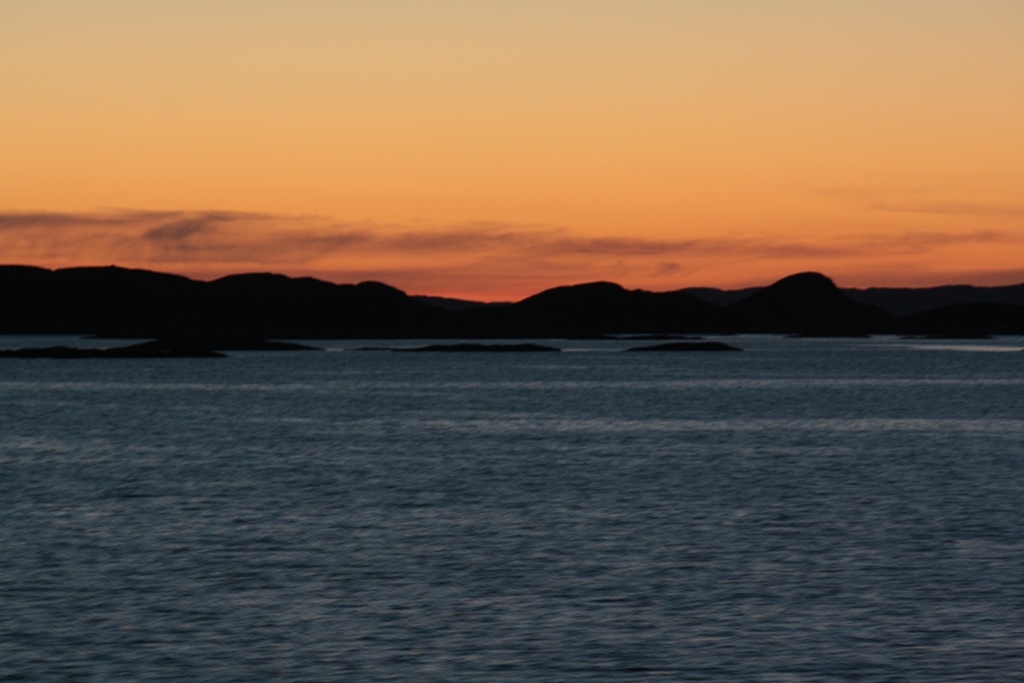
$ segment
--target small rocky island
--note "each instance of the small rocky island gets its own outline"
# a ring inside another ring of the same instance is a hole
[[[509,352],[561,352],[559,348],[530,343],[512,344],[489,344],[467,343],[458,343],[454,344],[435,344],[419,347],[362,347],[351,350],[360,351],[423,352],[498,352],[502,353]]]
[[[669,352],[704,351],[743,351],[740,348],[719,342],[676,342],[640,347],[634,347],[626,350],[630,352],[641,351],[665,351]]]
[[[215,358],[226,357],[222,351],[237,351],[242,350],[275,351],[318,350],[320,349],[291,342],[271,341],[260,339],[233,338],[217,340],[207,339],[158,339],[121,347],[101,348],[77,348],[60,345],[51,347],[0,350],[0,358],[40,358],[63,359],[109,358]]]

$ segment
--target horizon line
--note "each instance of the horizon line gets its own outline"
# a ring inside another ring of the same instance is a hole
[[[426,293],[413,293],[384,281],[375,279],[341,282],[311,275],[296,275],[268,270],[250,270],[230,273],[208,279],[174,272],[125,266],[115,264],[66,266],[53,268],[21,263],[0,263],[0,268],[28,268],[53,272],[82,269],[86,270],[115,269],[128,271],[145,272],[184,278],[190,281],[208,283],[231,277],[249,275],[267,275],[284,277],[292,280],[311,279],[338,286],[353,286],[366,283],[378,283],[399,291],[411,298],[427,297],[484,304],[494,304],[517,303],[543,292],[554,289],[600,283],[609,283],[628,291],[644,291],[656,293],[684,292],[688,290],[699,289],[729,292],[763,289],[795,275],[814,273],[826,277],[839,289],[861,291],[875,289],[900,290],[927,290],[951,287],[969,287],[977,289],[991,289],[1024,286],[1024,281],[998,285],[981,285],[959,282],[921,286],[896,286],[874,285],[862,287],[847,287],[836,284],[834,279],[822,271],[804,270],[791,273],[766,284],[729,288],[700,285],[661,290],[627,287],[613,280],[599,279],[547,287],[517,300],[484,300]]]

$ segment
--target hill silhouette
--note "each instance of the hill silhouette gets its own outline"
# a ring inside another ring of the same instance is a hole
[[[979,303],[997,303],[1024,306],[1024,284],[1006,286],[984,287],[969,285],[950,285],[916,288],[888,288],[882,287],[860,288],[840,288],[841,292],[854,301],[880,307],[895,316],[905,316],[956,304]],[[764,287],[759,287],[731,290],[701,287],[691,287],[679,291],[718,305],[727,306],[747,298]]]
[[[515,338],[546,337],[586,338],[612,334],[636,332],[653,333],[675,333],[724,329],[723,312],[721,308],[687,295],[678,293],[656,293],[639,290],[628,290],[611,282],[595,282],[550,289],[508,306],[469,309],[453,316],[455,328],[465,337],[488,336]]]
[[[992,303],[1024,306],[1024,284],[995,287],[979,287],[968,285],[952,285],[923,288],[887,288],[843,289],[844,294],[857,301],[881,307],[893,314],[899,316],[911,315],[951,305]]]
[[[893,317],[883,309],[854,301],[847,296],[826,276],[811,271],[789,276],[728,307],[732,329],[738,332],[759,332],[813,334],[861,334],[892,330],[895,326]]]
[[[236,274],[208,282],[157,272],[110,267],[51,270],[26,266],[0,266],[0,334],[76,334],[126,338],[157,338],[179,345],[202,345],[208,348],[256,348],[263,339],[508,338],[594,338],[612,335],[680,335],[698,333],[774,333],[828,335],[887,333],[963,335],[1024,333],[1024,306],[995,302],[958,303],[897,317],[877,306],[857,301],[821,273],[800,273],[755,290],[724,306],[686,292],[717,291],[695,289],[661,293],[626,289],[610,281],[551,288],[513,304],[458,306],[445,299],[444,306],[432,305],[383,283],[335,284],[320,280],[265,273]]]
[[[1024,307],[1010,304],[984,302],[955,304],[913,314],[901,319],[901,332],[908,334],[931,335],[954,337],[968,337],[988,335],[1017,334],[1024,334]]]
[[[208,282],[154,272],[113,267],[56,270],[0,266],[0,334],[80,334],[132,338],[182,338],[198,336],[218,339],[403,337],[429,335],[445,321],[445,312],[414,300],[395,288],[374,281],[351,285],[338,285],[311,278],[296,278],[264,273],[234,275]]]

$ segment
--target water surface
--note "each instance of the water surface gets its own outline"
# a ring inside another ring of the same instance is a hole
[[[549,342],[567,349],[563,354],[401,354],[341,351],[365,342],[321,342],[331,353],[238,352],[225,359],[0,360],[0,680],[194,681],[1014,681],[1024,669],[1024,355],[1022,338],[950,343],[892,339],[788,339],[754,336],[727,338],[744,353],[619,354],[626,342]],[[1,338],[1,347],[27,346],[26,339]],[[33,339],[38,346],[69,340]]]

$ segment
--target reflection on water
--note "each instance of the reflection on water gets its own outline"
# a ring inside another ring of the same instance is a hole
[[[418,425],[424,429],[441,429],[483,433],[498,431],[509,433],[585,432],[590,433],[629,432],[759,431],[787,430],[872,432],[887,431],[925,431],[929,432],[968,431],[1024,433],[1024,420],[1002,419],[973,419],[967,420],[945,419],[816,419],[812,420],[784,419],[688,420],[617,420],[613,419],[575,420],[546,420],[541,418],[515,417],[496,417],[487,419],[460,419],[423,420]]]
[[[817,340],[746,337],[730,339],[744,354],[619,354],[620,342],[557,342],[601,348],[601,353],[483,355],[354,353],[237,353],[224,360],[0,361],[0,680],[163,681],[632,681],[1014,681],[1024,667],[1024,520],[1024,354],[972,353],[890,340]]]
[[[959,344],[933,344],[929,345],[921,344],[908,345],[909,348],[917,350],[954,351],[967,352],[1023,352],[1024,348],[1017,346],[1011,346],[975,344],[971,345]]]

